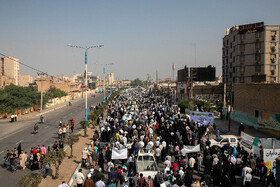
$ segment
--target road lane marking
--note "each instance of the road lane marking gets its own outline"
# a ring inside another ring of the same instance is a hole
[[[31,135],[32,136],[34,136],[33,132]]]
[[[1,151],[0,154],[1,155],[4,151]]]
[[[16,145],[24,141],[24,139],[21,140],[14,145]]]
[[[49,128],[49,126],[44,127],[47,128]]]

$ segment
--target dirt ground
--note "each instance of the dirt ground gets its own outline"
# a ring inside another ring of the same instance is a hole
[[[46,179],[43,179],[39,186],[40,187],[50,187],[59,186],[64,180],[67,184],[68,183],[74,172],[81,160],[82,156],[82,151],[84,148],[89,146],[91,140],[95,130],[99,128],[96,125],[95,129],[90,128],[89,127],[87,132],[88,136],[89,137],[83,137],[84,133],[85,132],[81,131],[81,135],[79,141],[73,145],[73,157],[71,158],[67,158],[70,154],[70,147],[66,150],[67,156],[63,161],[59,169],[59,178],[54,180],[52,176],[55,172],[54,167],[53,167],[49,170],[49,174]]]

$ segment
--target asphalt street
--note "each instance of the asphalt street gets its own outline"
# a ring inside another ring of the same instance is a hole
[[[85,113],[85,104],[84,99],[81,99],[73,102],[72,106],[68,106],[68,103],[62,104],[61,103],[59,107],[44,114],[45,122],[42,124],[38,124],[39,128],[39,132],[37,134],[33,134],[33,128],[35,123],[39,121],[39,116],[34,116],[33,118],[29,119],[20,120],[20,117],[17,122],[11,123],[7,120],[1,122],[0,127],[0,149],[1,165],[2,167],[3,159],[6,153],[6,150],[10,150],[18,146],[19,143],[22,143],[22,149],[29,154],[30,148],[39,145],[51,146],[54,142],[58,140],[58,134],[57,136],[59,120],[63,120],[66,124],[72,117],[75,121],[75,127],[74,132],[77,132],[81,130],[80,124],[78,125],[79,121],[83,120]],[[28,168],[23,171],[19,170],[13,173],[1,167],[0,169],[0,186],[4,187],[9,186],[15,186],[22,176],[26,174],[30,174],[32,172]],[[88,97],[88,106],[91,104],[95,105],[101,103],[103,100],[103,94],[99,94],[94,97]],[[38,170],[33,172],[39,172]]]

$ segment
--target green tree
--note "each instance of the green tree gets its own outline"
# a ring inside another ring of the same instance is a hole
[[[193,109],[194,106],[192,102],[187,99],[182,99],[184,100],[179,101],[178,106],[179,106],[181,110],[180,111],[184,113],[185,113],[185,110],[186,108],[190,110],[194,110]]]
[[[72,153],[73,149],[73,145],[77,142],[78,142],[79,138],[79,135],[72,135],[68,136],[66,138],[62,139],[63,140],[61,141],[70,146],[70,150],[71,149],[69,158],[72,158],[73,157]]]
[[[196,100],[195,103],[200,111],[201,107],[205,108],[206,106],[206,111],[210,111],[209,112],[212,110],[211,105],[209,102],[201,100]]]
[[[18,186],[21,187],[38,187],[41,182],[43,178],[43,175],[40,173],[35,173],[37,174],[32,173],[32,174],[22,176],[19,182],[18,181]]]
[[[133,87],[142,86],[143,86],[143,82],[138,78],[134,79],[133,82],[132,80],[130,85]]]
[[[56,180],[59,176],[59,167],[61,164],[63,159],[65,158],[66,154],[64,150],[62,149],[58,150],[60,151],[51,151],[47,152],[46,156],[45,157],[45,162],[55,166],[55,173],[54,177]]]
[[[67,96],[67,93],[61,90],[56,88],[55,86],[51,86],[47,92],[46,92],[45,96],[48,100],[51,99],[56,98],[60,98],[64,96]]]
[[[87,133],[88,121],[80,121],[80,124],[81,126],[84,130],[84,137],[87,137],[88,136]]]

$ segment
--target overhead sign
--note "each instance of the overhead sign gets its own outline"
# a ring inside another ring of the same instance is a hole
[[[259,22],[257,23],[250,24],[244,25],[240,25],[239,28],[239,34],[251,33],[264,31],[264,22]]]
[[[208,125],[210,123],[212,126],[214,123],[214,113],[210,112],[203,112],[191,111],[190,114],[191,120],[192,120],[196,123],[200,123],[204,125]]]

